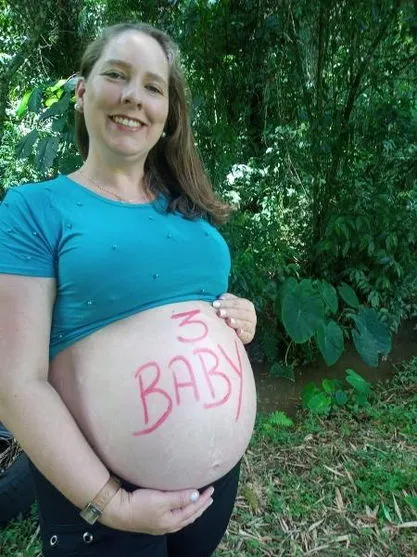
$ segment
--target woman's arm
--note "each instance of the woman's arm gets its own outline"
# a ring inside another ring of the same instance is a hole
[[[34,464],[57,489],[77,507],[82,508],[93,499],[109,479],[109,472],[90,446],[58,394],[48,381],[49,359],[49,339],[52,313],[55,296],[55,279],[39,278],[0,274],[0,420],[11,430],[22,447]],[[138,490],[130,494],[120,490],[105,509],[101,521],[110,527],[141,532],[162,533],[175,531],[194,521],[211,504],[210,490],[206,490],[194,503],[190,498],[195,490],[167,493],[150,490]]]

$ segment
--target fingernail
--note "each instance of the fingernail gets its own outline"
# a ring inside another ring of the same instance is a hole
[[[214,492],[214,487],[211,487],[210,490],[210,496],[212,496]]]
[[[220,309],[219,312],[219,316],[221,317],[225,317],[226,315],[226,311],[224,309]]]
[[[234,323],[236,323],[234,318],[230,318],[230,323],[232,326],[236,324]]]
[[[220,303],[217,299],[216,301],[214,301],[212,305],[213,305],[214,308],[219,308],[221,304]]]
[[[190,497],[191,502],[196,502],[199,498],[200,495],[198,491],[194,491],[194,493],[193,491]]]

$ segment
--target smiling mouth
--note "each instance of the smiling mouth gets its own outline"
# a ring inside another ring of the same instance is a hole
[[[140,122],[140,121],[122,116],[110,116],[110,119],[116,123],[132,129],[139,129],[145,125]]]

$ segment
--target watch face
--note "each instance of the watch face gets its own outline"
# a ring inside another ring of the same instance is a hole
[[[91,503],[89,503],[80,513],[80,515],[84,520],[90,524],[94,524],[101,515],[102,514],[101,510],[96,507]]]

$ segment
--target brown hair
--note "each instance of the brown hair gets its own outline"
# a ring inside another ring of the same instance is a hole
[[[178,210],[189,218],[205,217],[214,223],[221,224],[226,220],[230,212],[230,207],[218,199],[215,194],[196,149],[190,123],[189,108],[186,95],[187,87],[180,66],[177,46],[167,34],[149,25],[141,23],[123,23],[106,28],[101,36],[88,45],[81,60],[80,75],[87,79],[108,43],[114,38],[126,32],[133,31],[145,34],[153,38],[159,43],[167,58],[169,66],[169,108],[164,137],[163,135],[150,152],[145,163],[145,174],[151,189],[167,195],[170,200],[169,211]],[[75,111],[75,126],[76,140],[79,151],[84,160],[88,157],[89,137],[83,114]]]

